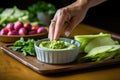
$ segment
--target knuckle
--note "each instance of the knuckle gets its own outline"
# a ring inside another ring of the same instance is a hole
[[[67,10],[64,8],[60,8],[62,9],[58,9],[57,13],[59,13],[61,15],[67,14],[66,13]]]

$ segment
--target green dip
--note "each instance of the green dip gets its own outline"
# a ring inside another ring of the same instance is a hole
[[[59,41],[55,40],[53,41],[42,41],[39,45],[40,48],[49,49],[62,49],[66,50],[75,48],[76,46],[77,45],[73,44],[63,41]]]

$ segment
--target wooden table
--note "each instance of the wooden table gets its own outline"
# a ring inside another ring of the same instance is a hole
[[[62,73],[56,74],[43,75],[36,72],[32,70],[26,66],[16,60],[3,52],[4,51],[0,50],[0,80],[120,80],[120,66],[119,64],[115,65],[108,66],[104,67],[98,68],[82,71],[77,70],[77,71],[66,72]],[[79,24],[77,28],[76,27],[72,33],[71,33],[70,37],[73,37],[74,35],[81,34],[93,34],[101,32],[109,32],[107,31],[93,27],[87,25]],[[4,44],[5,43],[0,43],[0,45]],[[62,34],[63,36],[63,33]]]

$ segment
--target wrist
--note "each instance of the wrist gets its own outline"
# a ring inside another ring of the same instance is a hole
[[[87,0],[87,4],[88,8],[90,8],[98,5],[108,0]]]
[[[81,4],[87,6],[87,8],[90,8],[102,3],[108,0],[77,0],[77,3],[81,5]]]
[[[89,9],[88,4],[88,0],[78,0],[76,1],[70,5],[69,5],[66,7],[64,8],[67,9],[68,12],[72,15],[76,14],[77,12],[81,12],[81,10],[86,10],[87,11]]]
[[[77,0],[76,3],[77,3],[79,8],[89,9],[89,0]]]
[[[89,0],[77,0],[76,2],[81,6],[88,6],[89,4]]]

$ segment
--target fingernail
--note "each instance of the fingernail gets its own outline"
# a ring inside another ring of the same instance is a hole
[[[65,35],[68,37],[70,34],[70,32],[68,31],[64,33],[66,34]]]
[[[51,42],[52,40],[52,38],[48,38],[50,39]]]

